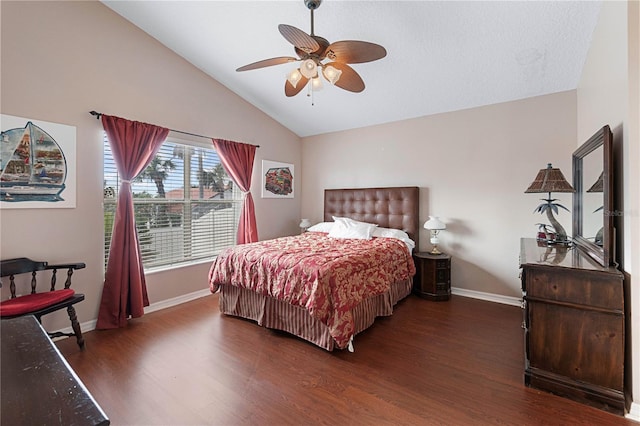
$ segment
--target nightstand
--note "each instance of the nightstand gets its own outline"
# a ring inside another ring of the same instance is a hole
[[[437,255],[426,252],[417,252],[413,254],[416,267],[416,272],[413,289],[415,294],[426,299],[438,301],[450,300],[451,290],[450,284],[451,278],[450,270],[451,262],[451,256],[444,254]]]

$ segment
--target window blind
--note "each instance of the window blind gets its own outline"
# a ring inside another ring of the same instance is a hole
[[[237,226],[242,205],[242,195],[225,171],[215,150],[167,139],[148,167],[132,181],[132,189],[137,231],[145,270],[156,268],[176,266],[212,258],[223,249],[235,244]],[[120,180],[106,134],[104,138],[104,206],[105,266],[108,258]]]

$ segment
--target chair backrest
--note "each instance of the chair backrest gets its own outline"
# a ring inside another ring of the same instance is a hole
[[[28,258],[21,258],[2,260],[0,262],[0,277],[10,276],[10,286],[11,298],[16,298],[16,288],[14,276],[25,273],[31,273],[31,294],[36,294],[36,271],[52,270],[50,286],[50,291],[54,291],[57,279],[56,274],[58,269],[67,269],[67,276],[64,287],[67,290],[71,285],[71,277],[74,270],[85,268],[85,263],[73,263],[52,265],[45,261],[34,261]],[[3,284],[0,281],[0,286]]]

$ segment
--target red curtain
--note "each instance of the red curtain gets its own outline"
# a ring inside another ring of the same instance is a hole
[[[213,139],[213,144],[226,171],[245,194],[244,203],[241,211],[237,234],[237,244],[249,243],[258,241],[258,237],[254,204],[250,190],[256,146],[247,144],[218,139]]]
[[[107,135],[121,181],[103,290],[96,328],[107,329],[125,326],[129,317],[137,318],[144,314],[144,307],[149,305],[145,279],[135,222],[131,184],[131,180],[144,170],[155,156],[168,135],[169,129],[143,123],[131,121],[117,117],[102,115],[102,123]]]

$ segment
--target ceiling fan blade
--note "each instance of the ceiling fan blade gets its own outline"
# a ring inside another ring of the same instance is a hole
[[[332,62],[327,64],[326,63],[326,67],[330,65],[342,71],[342,73],[339,78],[335,85],[345,90],[358,93],[358,92],[362,92],[365,88],[364,82],[357,72],[347,64],[338,62]]]
[[[241,67],[236,70],[238,72],[256,69],[271,66],[291,62],[299,60],[293,57],[292,57],[277,57],[255,62]]]
[[[287,80],[285,80],[285,93],[287,97],[291,97],[296,95],[305,87],[309,80],[305,77],[301,75],[301,79],[300,79],[295,87]]]
[[[319,44],[311,36],[295,27],[288,25],[284,24],[280,24],[278,27],[279,31],[286,40],[297,48],[305,52],[309,53],[314,52],[320,48]]]
[[[380,46],[380,45],[368,42],[351,40],[346,40],[344,41],[340,41],[330,44],[325,51],[325,56],[331,60],[349,64],[356,63],[361,63],[374,61],[385,57],[387,53],[384,47]]]

